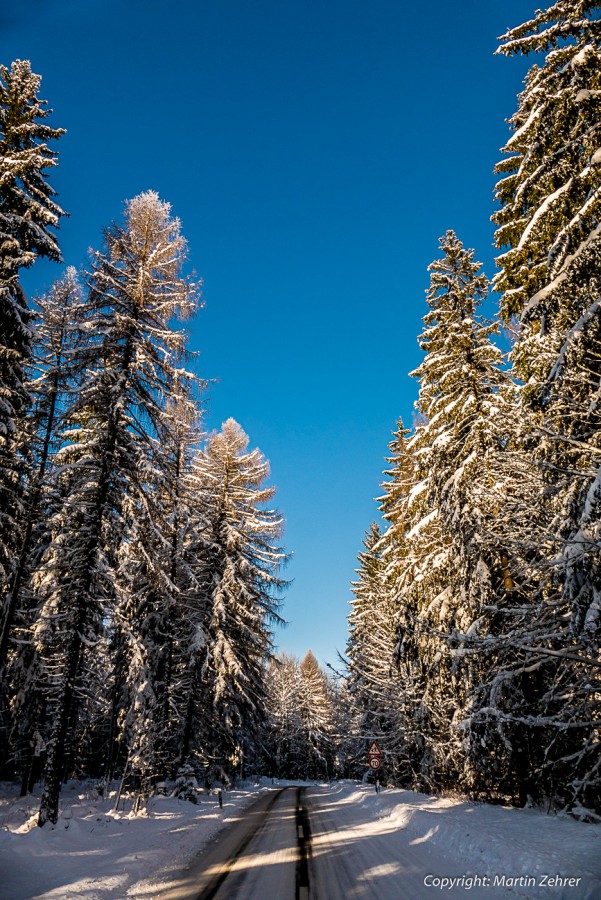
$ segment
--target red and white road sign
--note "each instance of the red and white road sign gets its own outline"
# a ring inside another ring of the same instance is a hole
[[[373,770],[377,770],[379,769],[381,765],[381,761],[379,757],[373,756],[370,759],[369,764],[371,769]]]
[[[369,757],[380,757],[383,755],[381,751],[377,742],[373,740],[370,745],[368,752]]]

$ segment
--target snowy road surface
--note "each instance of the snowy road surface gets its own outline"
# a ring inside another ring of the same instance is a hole
[[[296,807],[299,790],[285,788],[270,792],[261,798],[245,813],[244,817],[220,835],[217,841],[210,845],[181,881],[160,896],[161,900],[193,900],[197,898],[221,900],[237,897],[253,900],[268,898],[294,898],[296,889],[297,847]]]
[[[128,806],[115,814],[114,797],[96,796],[80,783],[71,783],[64,788],[61,815],[55,828],[36,828],[34,815],[40,797],[18,797],[18,785],[0,785],[0,900],[236,900],[421,900],[489,898],[493,900],[599,900],[601,896],[601,824],[585,824],[565,816],[546,815],[537,809],[515,809],[391,788],[376,796],[373,787],[352,782],[333,782],[326,785],[283,783],[274,785],[266,779],[226,793],[220,809],[216,794],[200,794],[197,805],[168,796],[154,796],[144,816],[134,816]]]
[[[535,887],[530,891],[513,890],[529,886],[487,883],[484,879],[469,886],[465,865],[430,843],[432,829],[417,837],[412,831],[405,832],[392,820],[376,823],[366,819],[364,810],[354,797],[342,798],[326,788],[311,786],[275,790],[264,796],[237,822],[201,855],[182,880],[160,895],[160,900],[307,900],[416,900],[423,898],[468,896],[475,899],[519,896],[565,896],[561,893]],[[448,879],[443,888],[436,879]],[[586,895],[577,892],[571,894],[574,898]]]

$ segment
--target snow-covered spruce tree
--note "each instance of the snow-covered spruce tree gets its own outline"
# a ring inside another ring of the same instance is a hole
[[[377,739],[386,753],[388,778],[400,777],[399,764],[405,750],[405,730],[399,727],[402,716],[401,710],[402,704],[401,695],[407,693],[408,685],[399,679],[395,656],[397,637],[396,608],[392,598],[391,583],[387,576],[384,552],[388,547],[393,554],[395,549],[390,542],[385,546],[378,524],[373,523],[364,540],[364,548],[358,558],[357,579],[352,585],[354,598],[351,602],[347,648],[348,672],[346,687],[356,707],[359,733],[363,740],[357,746],[361,757],[356,760],[358,774],[365,766],[365,747],[370,740]]]
[[[381,708],[375,699],[381,686],[374,671],[374,662],[378,668],[381,661],[386,665],[386,656],[374,659],[374,645],[379,637],[381,608],[383,604],[384,584],[384,565],[378,548],[382,537],[379,525],[373,522],[362,543],[364,548],[358,557],[357,580],[352,583],[354,598],[351,602],[351,611],[348,617],[349,632],[347,641],[346,654],[348,662],[348,685],[356,704],[363,711],[365,732],[370,735],[381,729],[372,724],[373,718],[379,719]],[[395,645],[390,650],[390,662]]]
[[[299,670],[300,680],[300,708],[304,741],[305,746],[303,764],[305,780],[332,777],[334,765],[333,727],[331,694],[327,677],[320,667],[313,653],[309,649],[300,664]]]
[[[264,507],[273,499],[275,488],[263,486],[269,474],[269,464],[258,449],[248,451],[248,437],[234,419],[228,419],[219,431],[210,437],[204,452],[197,458],[197,474],[206,494],[206,517],[209,524],[203,535],[204,549],[196,578],[202,587],[194,599],[198,610],[197,641],[191,648],[193,670],[191,685],[198,683],[205,688],[200,695],[190,694],[187,700],[187,717],[199,726],[191,729],[190,751],[222,765],[231,773],[242,769],[244,757],[256,753],[265,713],[265,670],[272,652],[270,624],[279,622],[277,592],[284,584],[276,573],[286,557],[272,542],[281,534],[282,520],[276,511]]]
[[[70,266],[48,293],[37,299],[33,322],[35,333],[34,357],[26,371],[27,379],[25,383],[31,399],[31,409],[28,417],[23,422],[18,441],[23,459],[27,462],[27,476],[22,499],[22,532],[5,598],[0,634],[0,674],[6,661],[10,635],[22,588],[27,584],[27,569],[29,556],[38,543],[40,527],[48,512],[45,506],[48,501],[48,475],[53,454],[55,450],[61,411],[72,383],[72,369],[71,360],[80,338],[79,319],[82,299],[80,282],[76,270]]]
[[[525,89],[519,97],[518,110],[510,120],[514,132],[504,149],[508,156],[497,165],[496,171],[504,176],[497,185],[496,196],[502,207],[492,218],[498,226],[495,244],[505,251],[498,261],[501,268],[494,284],[502,294],[501,309],[504,319],[517,315],[533,326],[536,322],[543,335],[551,326],[547,315],[565,315],[566,310],[553,311],[553,304],[546,302],[546,293],[532,300],[545,285],[560,276],[566,265],[599,223],[601,204],[601,160],[599,134],[601,123],[601,21],[595,13],[599,5],[588,0],[560,0],[547,9],[537,12],[533,19],[503,34],[498,52],[507,55],[546,53],[545,63],[533,65],[525,81]],[[526,359],[520,374],[527,374],[528,367]]]
[[[47,522],[60,501],[54,494],[52,460],[57,447],[61,416],[74,385],[72,361],[81,340],[80,316],[82,305],[82,289],[76,270],[69,267],[64,276],[57,281],[48,293],[37,299],[33,322],[35,329],[34,359],[29,369],[27,385],[31,398],[31,412],[22,423],[17,443],[23,446],[23,458],[27,460],[27,472],[22,501],[22,525],[6,596],[0,641],[0,659],[11,665],[7,668],[0,663],[0,672],[6,672],[13,709],[13,735],[12,758],[24,775],[24,788],[30,781],[30,775],[37,775],[31,753],[40,744],[32,737],[41,727],[39,717],[44,703],[35,694],[35,660],[31,640],[31,626],[36,600],[31,588],[30,580],[48,543]],[[8,653],[11,634],[18,638]]]
[[[410,435],[400,420],[391,440],[383,495],[379,500],[387,525],[384,534],[375,523],[366,536],[357,571],[358,579],[351,585],[355,596],[349,618],[348,663],[349,672],[345,686],[354,703],[358,735],[363,738],[357,745],[355,776],[365,765],[366,742],[377,737],[385,752],[386,775],[405,786],[434,790],[438,782],[432,775],[432,742],[439,749],[444,746],[439,727],[434,741],[434,711],[426,703],[427,670],[422,661],[423,632],[417,627],[420,598],[418,587],[428,576],[428,586],[424,588],[424,596],[435,595],[440,589],[440,572],[446,546],[432,501],[425,489],[428,465],[423,453],[414,456],[408,446]]]
[[[78,354],[77,367],[85,376],[65,417],[64,445],[57,455],[60,488],[64,501],[50,522],[53,540],[35,576],[35,585],[43,601],[35,628],[38,651],[45,665],[47,700],[53,715],[45,768],[45,786],[38,823],[56,822],[61,781],[68,762],[69,745],[77,726],[78,709],[86,673],[86,659],[113,618],[116,600],[115,574],[120,546],[132,521],[153,514],[148,492],[156,478],[153,462],[153,442],[164,419],[165,398],[170,395],[177,373],[176,364],[185,342],[185,334],[172,326],[174,315],[188,315],[195,307],[195,288],[181,273],[187,247],[178,220],[171,217],[169,204],[162,202],[154,192],[147,192],[126,203],[125,225],[114,224],[106,231],[104,250],[94,253],[87,281],[88,316],[85,325],[88,341]]]
[[[552,639],[538,644],[538,662],[545,653],[564,653],[548,698],[549,720],[555,722],[555,738],[549,743],[545,768],[548,790],[564,797],[566,803],[601,807],[598,737],[595,724],[599,719],[597,666],[601,637],[600,607],[601,603],[601,460],[599,390],[601,375],[601,308],[599,304],[599,270],[601,254],[601,28],[597,3],[561,0],[503,36],[499,52],[509,55],[546,52],[545,63],[532,66],[512,122],[514,132],[505,150],[512,155],[496,167],[505,176],[496,187],[501,209],[495,214],[497,247],[504,250],[495,284],[502,293],[501,312],[507,321],[512,315],[518,319],[518,333],[512,356],[514,371],[523,383],[521,392],[524,414],[528,416],[535,456],[546,481],[545,492],[533,501],[545,507],[551,526],[546,548],[548,565],[554,569],[557,590],[565,606]],[[566,654],[582,657],[583,662],[568,659]]]
[[[422,419],[407,447],[417,465],[417,479],[406,501],[408,524],[395,590],[399,609],[398,661],[415,696],[419,684],[424,693],[414,715],[419,728],[413,740],[423,745],[420,775],[424,784],[445,788],[464,779],[465,746],[461,725],[471,708],[475,688],[494,664],[494,657],[480,640],[495,632],[494,610],[509,581],[507,545],[499,517],[499,482],[507,440],[508,379],[501,369],[501,354],[490,339],[498,327],[481,320],[477,311],[488,287],[471,250],[466,250],[451,230],[440,240],[443,257],[430,265],[431,281],[427,293],[428,311],[419,344],[427,355],[413,375],[421,381],[417,407]],[[496,721],[490,725],[491,735],[498,730]]]
[[[187,459],[181,486],[181,549],[178,562],[178,587],[180,597],[177,607],[175,630],[178,649],[175,671],[173,700],[178,712],[179,725],[174,734],[175,755],[180,766],[192,765],[216,776],[220,766],[210,768],[216,761],[209,752],[208,723],[212,721],[213,685],[209,672],[211,637],[209,628],[212,618],[211,588],[213,581],[211,566],[215,558],[211,552],[213,527],[211,512],[215,510],[211,501],[215,485],[205,479],[203,451],[194,443],[188,465]]]
[[[157,471],[161,474],[148,500],[153,513],[132,519],[121,554],[118,581],[120,598],[113,641],[119,663],[115,666],[113,692],[116,706],[112,716],[115,723],[121,718],[123,729],[112,728],[111,742],[115,737],[128,748],[125,777],[139,785],[142,794],[148,794],[153,783],[174,775],[180,762],[183,716],[177,712],[183,683],[189,684],[188,648],[194,643],[195,611],[189,601],[196,583],[193,573],[198,560],[191,558],[189,534],[204,512],[197,492],[191,489],[194,450],[199,442],[198,411],[186,379],[178,379],[173,398],[167,405],[155,450]],[[120,717],[119,698],[127,697]],[[194,551],[201,549],[195,542]]]
[[[335,766],[334,777],[341,778],[354,778],[361,777],[365,769],[365,736],[361,726],[361,714],[353,696],[346,677],[341,673],[336,673],[334,677],[330,675],[329,680],[332,711],[332,729],[335,752]]]
[[[419,513],[421,460],[409,450],[410,433],[399,419],[389,446],[390,455],[386,459],[388,466],[384,473],[386,480],[382,483],[383,495],[378,499],[386,526],[378,550],[383,563],[384,593],[385,600],[379,616],[381,621],[379,642],[374,647],[374,662],[380,671],[380,698],[386,697],[386,713],[381,720],[383,731],[381,738],[386,754],[386,775],[404,784],[410,785],[415,782],[415,773],[422,770],[423,740],[416,710],[421,709],[424,713],[422,680],[417,657],[413,656],[407,636],[413,629],[416,611],[406,604],[398,602],[400,587],[409,568],[407,535],[422,518]],[[437,524],[433,520],[425,529],[436,536]]]
[[[44,121],[52,113],[38,96],[41,78],[32,72],[29,61],[17,60],[9,68],[0,65],[0,587],[9,577],[10,563],[19,531],[18,512],[18,492],[22,462],[15,447],[16,421],[28,405],[28,394],[24,382],[24,368],[31,356],[30,310],[19,280],[20,270],[31,267],[39,256],[59,261],[60,251],[51,229],[56,227],[63,212],[54,201],[55,192],[45,179],[46,172],[57,164],[56,154],[47,145],[65,132],[61,129],[53,128]]]

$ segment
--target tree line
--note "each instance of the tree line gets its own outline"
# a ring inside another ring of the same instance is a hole
[[[265,720],[265,668],[272,653],[272,625],[279,620],[282,517],[273,509],[268,462],[232,418],[215,434],[203,434],[199,400],[203,384],[191,369],[184,322],[197,310],[200,286],[185,274],[187,249],[180,222],[155,192],[147,191],[127,202],[123,219],[110,225],[81,273],[69,266],[48,292],[29,304],[19,274],[41,257],[62,261],[55,233],[62,214],[47,175],[58,162],[54,144],[64,132],[47,124],[50,111],[39,97],[40,80],[27,61],[0,68],[0,586],[2,605],[0,640],[0,773],[5,777],[20,776],[24,793],[43,775],[39,823],[56,822],[61,785],[66,776],[120,777],[122,785],[146,796],[157,781],[190,770],[228,774],[241,771],[259,755]]]
[[[348,646],[349,681],[364,735],[380,739],[390,777],[400,784],[425,791],[458,790],[475,798],[524,804],[545,802],[593,819],[601,813],[601,306],[601,5],[581,0],[560,0],[502,36],[499,54],[537,54],[510,122],[512,132],[497,168],[495,240],[499,253],[493,287],[500,294],[499,315],[489,322],[480,311],[490,285],[474,255],[450,229],[440,240],[440,258],[431,264],[424,329],[418,340],[425,357],[412,374],[420,387],[411,429],[399,421],[393,436],[379,506],[383,519],[366,534],[354,589]],[[503,326],[512,337],[507,360],[494,341]]]

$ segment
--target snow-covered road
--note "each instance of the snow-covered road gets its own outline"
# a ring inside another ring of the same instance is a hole
[[[368,900],[397,900],[432,896],[432,890],[424,885],[424,875],[438,873],[459,879],[464,873],[461,867],[439,850],[433,850],[428,846],[426,834],[421,842],[408,833],[391,842],[390,833],[399,831],[393,824],[383,827],[365,821],[364,813],[355,798],[345,802],[328,787],[284,788],[263,797],[200,856],[181,880],[160,896],[160,900],[261,900],[268,898],[281,900],[346,900],[353,897]],[[471,888],[470,896],[479,900],[490,895],[490,891]]]
[[[94,798],[74,783],[66,788],[63,811],[55,829],[35,828],[35,798],[18,798],[18,786],[10,786],[0,799],[0,900],[235,900],[433,900],[450,897],[549,900],[597,900],[601,895],[601,825],[580,823],[566,816],[546,815],[538,809],[515,809],[392,789],[377,795],[372,787],[354,782],[333,782],[327,785],[279,783],[266,780],[226,794],[221,810],[216,795],[201,795],[198,805],[168,797],[154,797],[146,816],[111,812],[112,798]]]
[[[290,787],[269,792],[248,809],[243,816],[219,836],[169,889],[157,895],[157,900],[210,900],[227,900],[238,897],[248,900],[264,900],[268,898],[295,898],[298,853],[298,842],[296,822],[297,792]]]
[[[592,869],[586,870],[582,860],[559,860],[552,854],[540,854],[533,836],[529,862],[512,853],[491,866],[481,849],[470,843],[470,828],[479,831],[479,805],[465,805],[459,815],[463,817],[463,847],[458,847],[456,808],[436,799],[406,793],[407,805],[391,804],[394,794],[376,795],[364,787],[351,790],[340,785],[289,787],[264,796],[193,864],[185,876],[159,897],[163,900],[306,900],[420,900],[424,898],[466,896],[477,899],[512,897],[562,897],[569,898],[598,897],[599,880]],[[507,837],[502,828],[497,837],[507,844]],[[451,821],[447,841],[447,816]],[[487,841],[494,841],[494,828]]]

